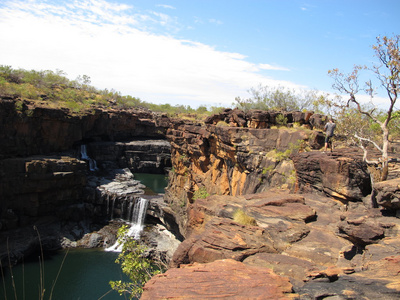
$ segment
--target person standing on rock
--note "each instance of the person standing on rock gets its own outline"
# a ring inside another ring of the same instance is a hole
[[[331,152],[333,149],[333,145],[331,139],[334,135],[334,131],[336,127],[336,125],[331,117],[329,120],[326,124],[324,128],[326,133],[325,142],[325,151],[327,151],[328,145],[329,143],[331,147]]]

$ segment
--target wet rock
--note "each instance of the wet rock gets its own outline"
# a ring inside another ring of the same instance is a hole
[[[146,283],[141,299],[165,299],[169,298],[190,299],[208,299],[212,298],[229,299],[293,299],[292,287],[287,278],[278,276],[269,269],[246,265],[236,261],[227,259],[225,260],[219,260],[205,264],[196,264],[183,266],[180,268],[169,269],[166,273],[154,276],[150,281]]]

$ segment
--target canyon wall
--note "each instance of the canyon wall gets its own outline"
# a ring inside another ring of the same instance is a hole
[[[144,110],[94,109],[88,112],[76,113],[72,114],[67,110],[41,107],[26,101],[21,108],[17,108],[14,100],[1,100],[0,105],[0,154],[0,159],[9,157],[45,154],[70,150],[76,145],[94,141],[124,141],[142,137],[153,138],[164,138],[166,131],[170,126],[168,116]]]
[[[167,137],[171,144],[171,156],[173,168],[169,176],[170,180],[166,198],[177,215],[182,217],[180,220],[181,230],[185,232],[186,212],[186,207],[197,198],[207,195],[238,195],[262,192],[274,187],[289,189],[294,189],[296,184],[296,171],[291,156],[298,152],[322,148],[324,141],[324,135],[321,130],[324,125],[324,117],[316,114],[299,112],[288,112],[280,113],[276,112],[252,111],[245,113],[239,110],[228,110],[208,118],[204,124],[190,122],[186,121],[176,122],[167,130]]]
[[[58,247],[67,240],[76,241],[85,234],[99,229],[98,225],[103,224],[113,218],[128,218],[136,197],[144,193],[142,185],[133,178],[132,172],[144,172],[165,173],[170,164],[170,146],[164,135],[169,125],[169,120],[165,115],[143,110],[131,110],[97,109],[81,115],[71,113],[66,110],[35,106],[28,102],[17,108],[13,100],[2,100],[0,106],[0,185],[0,259],[12,255],[11,261],[15,261],[38,247],[38,235],[32,228],[40,229],[43,245],[47,248]]]

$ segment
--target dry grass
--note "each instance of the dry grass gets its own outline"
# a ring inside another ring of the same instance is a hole
[[[256,220],[252,217],[246,214],[242,209],[237,209],[239,210],[236,210],[233,216],[233,220],[238,223],[242,225],[248,225],[257,226],[257,224]]]

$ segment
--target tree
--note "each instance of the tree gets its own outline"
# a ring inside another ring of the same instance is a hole
[[[285,88],[281,86],[277,87],[272,87],[259,85],[257,88],[252,88],[248,91],[252,96],[251,98],[243,99],[239,97],[234,98],[236,107],[244,111],[247,111],[251,109],[270,110],[291,111],[311,109],[318,98],[320,97],[316,91],[303,91]]]
[[[144,284],[153,276],[160,273],[165,268],[165,264],[161,260],[153,261],[150,259],[145,257],[145,247],[138,244],[134,239],[135,238],[126,235],[128,230],[126,224],[118,230],[118,239],[120,243],[123,243],[122,251],[117,258],[116,262],[120,264],[123,272],[125,274],[129,277],[130,282],[125,282],[121,280],[114,281],[110,281],[110,287],[121,295],[128,294],[130,299],[139,298],[143,291]]]
[[[400,88],[400,79],[399,75],[400,65],[400,57],[399,46],[400,34],[393,37],[377,37],[377,44],[373,46],[377,58],[379,63],[369,67],[356,65],[351,73],[347,74],[341,73],[337,68],[327,72],[334,80],[333,88],[349,96],[348,100],[340,104],[342,107],[353,108],[360,114],[365,117],[371,122],[377,124],[381,132],[381,137],[380,142],[373,141],[373,137],[363,135],[358,131],[353,132],[353,136],[359,141],[359,145],[364,151],[364,159],[367,160],[367,150],[364,143],[370,143],[381,152],[382,173],[381,180],[386,180],[388,175],[388,159],[389,137],[390,122],[395,116],[395,106]],[[373,98],[377,91],[383,88],[387,96],[387,107],[382,114],[373,103]],[[377,78],[378,83],[376,86],[371,79],[367,81],[361,87],[360,78],[361,71],[370,70]],[[363,105],[358,94],[360,92],[364,92],[371,98],[371,105],[367,106]]]

